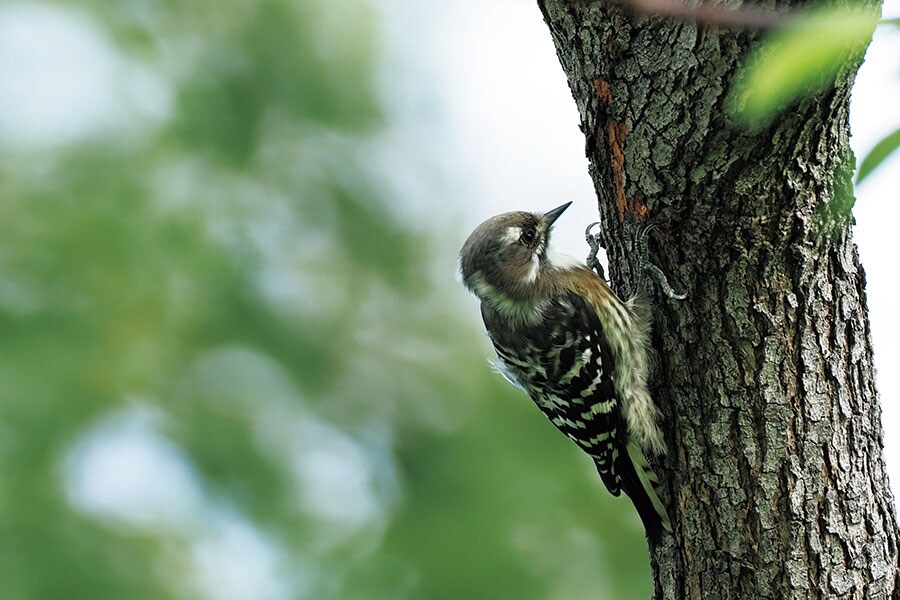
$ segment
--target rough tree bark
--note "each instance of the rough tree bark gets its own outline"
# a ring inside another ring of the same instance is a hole
[[[832,89],[792,106],[764,131],[746,132],[730,123],[723,106],[737,70],[761,35],[639,15],[625,6],[591,0],[538,0],[579,109],[605,233],[612,282],[627,291],[636,279],[635,233],[640,223],[652,222],[651,257],[690,298],[677,303],[649,290],[655,308],[654,339],[659,355],[655,395],[663,407],[670,450],[664,462],[675,534],[650,550],[656,598],[899,598],[898,527],[883,461],[879,402],[875,388],[864,276],[851,235],[852,171],[848,117],[849,93],[859,60],[853,59]]]

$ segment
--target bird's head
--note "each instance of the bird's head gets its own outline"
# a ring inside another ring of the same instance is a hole
[[[546,213],[510,212],[497,215],[480,224],[467,239],[460,252],[460,271],[463,282],[480,300],[496,305],[512,303],[527,303],[538,298],[546,274],[563,263],[570,266],[575,259],[554,260],[549,251],[550,236],[553,224],[572,202],[568,202]]]

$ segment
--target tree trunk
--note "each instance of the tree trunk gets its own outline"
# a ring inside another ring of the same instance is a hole
[[[856,57],[828,91],[793,105],[765,130],[747,133],[730,122],[723,106],[734,76],[760,34],[642,16],[623,6],[588,0],[539,0],[580,112],[591,174],[598,194],[612,281],[620,289],[632,289],[637,279],[636,231],[641,223],[654,223],[649,257],[668,274],[673,285],[690,293],[686,301],[669,300],[647,285],[654,308],[654,343],[658,352],[655,396],[664,411],[669,450],[663,465],[675,533],[650,550],[656,599],[754,598],[900,598],[897,521],[883,461],[880,410],[875,385],[863,273],[851,235],[853,190],[848,111],[850,89],[859,61]]]

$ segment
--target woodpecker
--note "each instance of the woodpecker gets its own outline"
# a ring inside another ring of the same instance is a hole
[[[659,412],[647,389],[650,313],[637,297],[624,303],[596,273],[574,258],[552,252],[549,246],[552,226],[572,202],[568,202],[546,213],[510,212],[492,217],[473,230],[460,251],[460,271],[463,283],[480,301],[483,321],[496,353],[495,368],[511,383],[523,389],[550,421],[592,458],[606,488],[617,497],[623,490],[633,503],[650,539],[657,540],[663,529],[671,532],[671,523],[656,490],[660,481],[649,465],[644,454],[661,455],[666,450],[658,422]]]

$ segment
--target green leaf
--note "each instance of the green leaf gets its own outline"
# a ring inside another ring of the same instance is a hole
[[[764,125],[779,111],[801,95],[815,92],[827,87],[856,52],[862,52],[869,42],[880,15],[872,10],[849,10],[845,8],[827,8],[798,17],[766,39],[750,57],[740,74],[730,99],[730,108],[735,117],[745,125],[753,127]]]
[[[895,151],[900,147],[900,129],[897,129],[876,144],[869,152],[861,162],[858,171],[856,183],[859,184]]]

